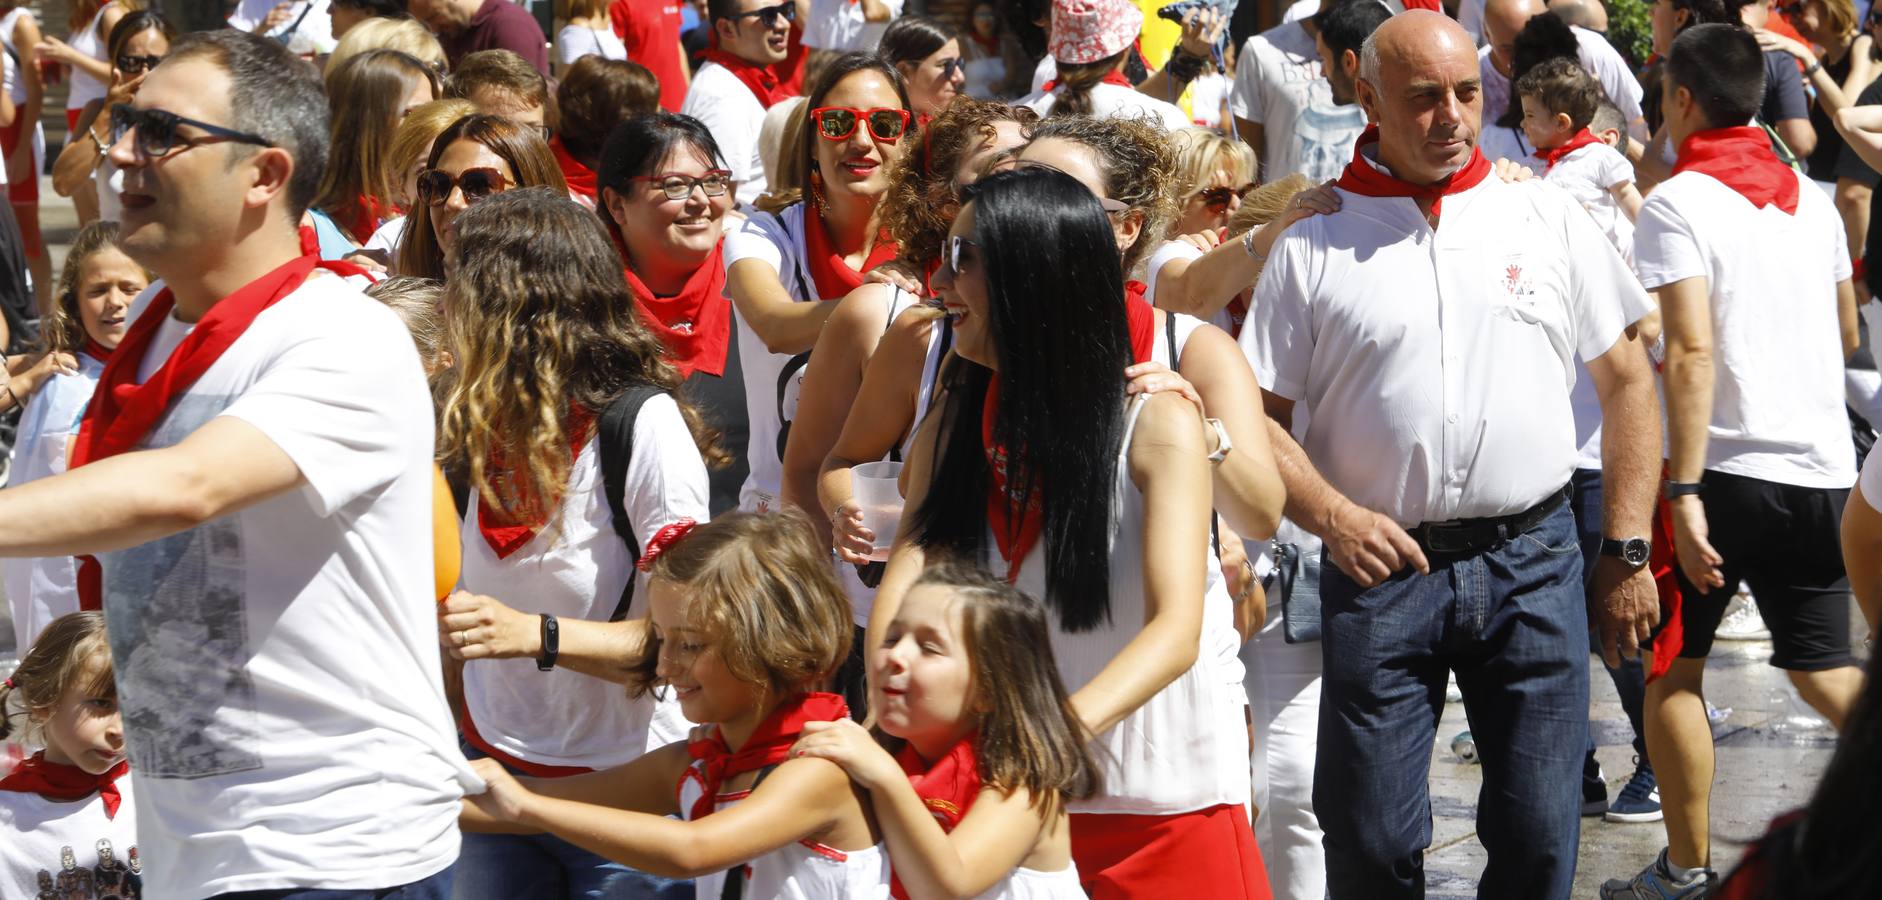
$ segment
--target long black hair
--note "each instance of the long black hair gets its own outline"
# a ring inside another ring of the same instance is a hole
[[[906,15],[898,18],[888,26],[878,45],[877,56],[891,65],[908,62],[918,63],[942,49],[948,41],[957,39],[958,33],[954,27],[937,19],[916,15]]]
[[[1014,498],[1035,498],[1043,507],[1042,548],[1046,554],[1046,601],[1066,631],[1089,631],[1109,621],[1109,546],[1116,461],[1123,438],[1124,370],[1131,360],[1122,271],[1109,221],[1091,190],[1065,173],[1036,167],[997,174],[977,182],[968,195],[974,211],[974,236],[988,289],[987,329],[999,364],[1000,396],[991,436],[1007,453],[1008,505],[1015,523],[1025,505]],[[988,467],[982,440],[982,409],[991,372],[964,361],[950,370],[947,401],[942,409],[930,489],[914,518],[913,533],[920,545],[958,554],[979,553],[986,522]]]
[[[658,174],[652,171],[677,147],[685,146],[703,156],[711,167],[726,168],[725,158],[713,136],[703,123],[690,116],[660,111],[631,117],[613,129],[602,148],[597,170],[597,190],[610,189],[625,196],[632,177]],[[614,222],[606,203],[597,203],[595,211],[610,231],[619,232],[619,223]]]

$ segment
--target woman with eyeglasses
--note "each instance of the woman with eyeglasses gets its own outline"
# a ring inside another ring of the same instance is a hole
[[[1150,359],[1159,325],[1147,303],[1118,301],[1126,291],[1111,215],[1088,186],[1062,172],[1036,167],[989,176],[975,185],[950,229],[944,263],[932,281],[955,324],[954,354],[936,412],[923,422],[906,467],[907,505],[871,622],[871,638],[885,634],[905,592],[930,558],[981,560],[1050,607],[1052,650],[1076,714],[1094,737],[1104,783],[1096,797],[1070,805],[1072,852],[1083,887],[1093,897],[1269,897],[1261,860],[1248,825],[1248,743],[1239,671],[1210,649],[1211,635],[1229,629],[1228,595],[1210,552],[1211,467],[1206,426],[1192,403],[1173,393],[1126,396],[1126,366]]]
[[[961,43],[953,28],[937,20],[923,16],[909,15],[898,18],[888,26],[877,49],[877,55],[895,68],[903,77],[913,110],[922,126],[942,113],[965,84]]]
[[[331,221],[353,245],[365,244],[385,221],[403,212],[394,201],[394,184],[398,174],[387,165],[390,146],[400,122],[411,109],[439,98],[442,92],[437,74],[413,56],[394,50],[374,50],[354,57],[324,74],[331,111],[329,153],[326,168],[312,206]]]
[[[466,211],[442,310],[455,370],[442,408],[441,453],[474,487],[462,527],[462,589],[440,609],[440,639],[463,667],[465,713],[461,724],[470,755],[491,757],[515,773],[552,779],[621,766],[687,735],[688,724],[671,692],[629,697],[626,662],[647,639],[648,582],[635,563],[708,514],[705,455],[718,453],[700,419],[677,394],[682,380],[661,341],[643,325],[609,236],[593,214],[557,187],[508,191]],[[549,834],[465,834],[454,895],[462,900],[615,897],[692,897],[692,884],[639,873]],[[621,521],[612,513],[606,458],[622,459]],[[632,409],[632,420],[612,428],[611,410]],[[628,529],[640,546],[632,551],[616,528]]]
[[[80,110],[70,134],[79,137],[67,140],[51,171],[53,189],[61,196],[73,198],[76,203],[81,195],[95,192],[97,220],[116,221],[121,213],[119,197],[123,177],[104,151],[113,141],[111,130],[111,107],[132,102],[146,74],[167,55],[177,29],[159,10],[139,10],[122,16],[111,30],[108,47],[112,65],[109,89],[104,97],[91,101]]]
[[[474,203],[512,188],[548,186],[567,193],[565,180],[538,128],[519,124],[507,118],[480,114],[461,118],[437,138],[417,183],[418,193],[407,222],[396,259],[395,273],[444,280],[448,283],[454,262],[455,218]]]
[[[659,112],[632,117],[615,128],[601,151],[597,177],[597,212],[618,249],[641,322],[666,346],[668,358],[684,380],[680,392],[716,433],[731,462],[710,472],[710,508],[714,516],[736,509],[748,468],[745,461],[749,432],[738,341],[733,339],[733,307],[724,294],[725,276],[722,251],[727,214],[735,202],[729,171],[717,145],[703,124],[688,116]]]

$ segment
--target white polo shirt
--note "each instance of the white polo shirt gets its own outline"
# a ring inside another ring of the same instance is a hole
[[[1544,183],[1507,184],[1492,176],[1471,189],[1443,198],[1441,225],[1434,233],[1412,199],[1367,197],[1343,191],[1341,212],[1300,221],[1283,234],[1262,274],[1240,342],[1262,384],[1314,411],[1302,446],[1332,486],[1359,504],[1389,516],[1402,525],[1511,514],[1526,510],[1565,484],[1576,463],[1576,437],[1569,402],[1578,357],[1591,360],[1609,350],[1627,326],[1651,310],[1647,297],[1611,245],[1571,198]]]
[[[737,183],[736,196],[739,203],[754,203],[767,189],[767,178],[760,152],[759,136],[767,109],[745,84],[728,69],[716,63],[708,62],[700,68],[691,81],[681,111],[703,123],[718,145]]]
[[[1754,208],[1743,196],[1705,173],[1687,170],[1659,184],[1648,198],[1636,222],[1635,258],[1641,281],[1651,290],[1693,277],[1707,278],[1714,340],[1715,380],[1705,468],[1794,486],[1847,489],[1855,480],[1856,468],[1844,404],[1843,361],[1836,296],[1837,283],[1852,276],[1842,222],[1828,197],[1799,174],[1799,203],[1794,216],[1772,206]]]
[[[1627,120],[1630,134],[1644,142],[1648,136],[1644,125],[1642,107],[1643,90],[1624,59],[1603,35],[1575,26],[1570,26],[1579,42],[1579,62],[1582,68],[1595,76],[1610,99]],[[1482,87],[1484,130],[1513,102],[1510,80],[1497,71],[1490,57],[1491,47],[1483,46],[1478,52]]]
[[[1363,110],[1356,104],[1335,104],[1329,83],[1323,73],[1314,38],[1299,21],[1283,24],[1248,39],[1243,47],[1230,100],[1231,113],[1238,119],[1264,125],[1263,146],[1259,148],[1260,178],[1265,184],[1299,172],[1317,183],[1337,177],[1351,156],[1353,143],[1366,125]]]
[[[1089,90],[1093,118],[1107,119],[1148,117],[1162,125],[1166,130],[1174,131],[1191,125],[1189,117],[1179,107],[1124,86],[1100,83]],[[1015,104],[1032,109],[1042,118],[1049,116],[1063,88],[1056,88],[1051,92],[1037,91]]]

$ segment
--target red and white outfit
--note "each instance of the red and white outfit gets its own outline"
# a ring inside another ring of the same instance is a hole
[[[699,120],[713,136],[736,182],[736,199],[741,204],[751,204],[767,191],[767,177],[760,149],[759,136],[767,109],[795,93],[780,83],[771,67],[759,66],[714,48],[705,54],[706,63],[694,74],[680,111]]]
[[[905,745],[895,756],[918,795],[945,832],[951,833],[968,814],[983,787],[976,750],[978,736],[977,732],[961,740],[942,757],[930,764],[921,760],[911,745]],[[1068,864],[1063,870],[1047,871],[1018,867],[977,896],[973,900],[1086,900],[1075,864]],[[897,877],[891,879],[892,896],[899,900],[907,900],[908,895]]]
[[[0,844],[0,897],[30,899],[40,897],[140,897],[144,864],[138,853],[132,783],[125,762],[96,777],[74,766],[47,763],[41,753],[32,758],[7,778],[0,778],[0,832],[7,836]]]
[[[621,686],[563,668],[540,672],[534,659],[476,660],[464,666],[465,734],[473,746],[526,772],[549,776],[620,766],[651,750],[684,738],[689,726],[669,692],[658,702],[652,694],[631,699]],[[648,575],[638,572],[626,546],[614,529],[603,487],[598,438],[589,433],[576,451],[553,528],[492,525],[492,512],[480,498],[466,514],[462,528],[462,587],[473,593],[492,596],[527,614],[549,614],[572,620],[607,621],[614,612],[629,577],[637,578],[632,616],[645,613]],[[703,523],[709,518],[705,464],[675,400],[661,393],[646,400],[636,420],[623,497],[624,507],[644,548],[664,529],[686,518]]]
[[[1547,166],[1542,180],[1566,190],[1588,213],[1630,264],[1633,256],[1633,224],[1621,209],[1611,192],[1612,188],[1635,181],[1634,169],[1624,156],[1584,129],[1560,147],[1537,152]]]
[[[94,100],[102,100],[106,95],[109,84],[74,66],[66,66],[66,72],[69,86],[65,112],[69,132],[75,132],[77,120],[86,104]],[[100,20],[105,10],[112,8],[115,4],[113,0],[104,4],[83,27],[67,36],[66,42],[71,48],[81,54],[114,66],[116,61],[107,59],[106,37],[99,28]],[[108,115],[110,111],[104,110],[101,114]]]
[[[14,44],[14,31],[21,17],[31,18],[33,14],[26,6],[19,6],[0,17],[0,45],[8,58],[5,85],[13,102],[22,110],[27,98],[26,84],[21,74],[24,59]],[[39,121],[31,123],[34,130],[32,141],[32,164],[29,170],[36,176],[23,183],[8,185],[8,198],[15,204],[36,204],[39,198],[37,173],[43,171],[46,148],[43,127]],[[0,129],[0,153],[10,156],[24,126],[23,117],[17,117],[12,125]],[[35,233],[27,238],[29,253],[37,243],[37,221],[30,224]],[[30,227],[23,219],[20,223],[23,229]]]

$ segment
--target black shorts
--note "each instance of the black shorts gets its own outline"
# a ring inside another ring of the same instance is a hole
[[[1701,479],[1706,489],[1699,495],[1705,508],[1710,543],[1722,558],[1723,587],[1704,594],[1679,573],[1682,602],[1683,642],[1680,658],[1703,659],[1710,653],[1716,629],[1741,579],[1749,586],[1773,641],[1772,665],[1790,671],[1822,671],[1856,663],[1850,649],[1850,590],[1840,549],[1840,519],[1850,490],[1800,487],[1707,470]]]

